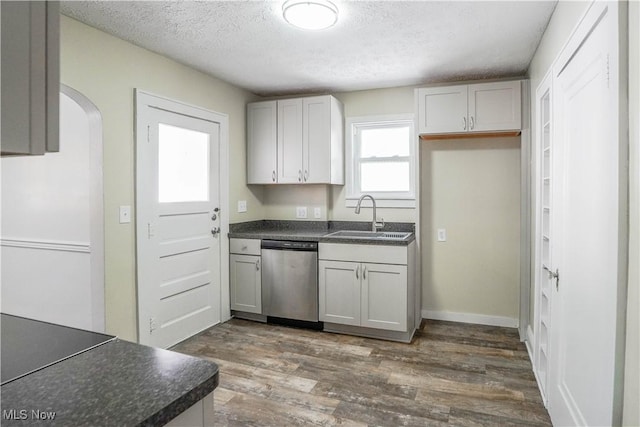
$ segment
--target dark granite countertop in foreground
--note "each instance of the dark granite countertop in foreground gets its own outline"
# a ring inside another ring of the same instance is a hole
[[[340,243],[385,245],[406,246],[415,240],[415,223],[386,223],[382,231],[410,232],[414,233],[406,240],[387,240],[344,237],[339,238],[326,236],[336,231],[343,230],[357,230],[366,231],[371,230],[371,222],[347,221],[313,221],[271,220],[261,220],[242,223],[230,224],[229,238],[239,238],[273,240],[310,241],[328,243]]]
[[[171,351],[149,347],[116,339],[100,346],[6,384],[0,387],[3,414],[1,422],[2,426],[52,425],[65,426],[157,426],[165,424],[213,391],[218,386],[219,376],[217,365],[211,362]],[[39,414],[55,414],[51,420],[39,420],[35,417]],[[17,418],[23,413],[27,418],[22,420],[6,418],[12,409]]]

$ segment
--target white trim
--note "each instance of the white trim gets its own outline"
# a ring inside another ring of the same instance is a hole
[[[533,331],[533,330],[529,324],[526,329],[526,334],[525,345],[526,345],[530,360],[532,364],[532,367],[535,372],[536,368],[536,367],[534,359],[533,347],[535,342]]]
[[[91,253],[91,248],[89,243],[81,242],[60,241],[27,239],[23,238],[0,238],[0,245],[4,247],[22,248],[29,249],[43,250],[64,252]]]
[[[346,187],[346,207],[355,207],[357,201],[365,192],[357,191],[356,188],[357,173],[354,166],[355,160],[353,146],[355,144],[354,137],[355,127],[359,126],[393,124],[400,122],[406,122],[410,127],[410,138],[413,138],[415,134],[415,118],[414,114],[400,114],[396,115],[362,116],[345,118],[346,143],[345,150],[346,163],[345,167],[346,177],[345,181]],[[381,207],[400,208],[415,208],[416,193],[415,189],[417,185],[416,181],[415,172],[417,166],[416,153],[416,148],[411,139],[409,142],[409,154],[408,159],[410,170],[410,191],[404,193],[366,192],[376,198],[377,205]],[[405,162],[407,158],[403,158]]]
[[[426,319],[450,321],[455,322],[468,323],[484,325],[517,328],[518,326],[518,318],[514,318],[498,316],[492,316],[469,313],[463,313],[439,311],[427,310],[422,310],[422,317]]]
[[[376,204],[377,208],[416,208],[416,203],[415,199],[380,199],[376,196]],[[357,206],[358,198],[345,198],[345,206],[348,208],[354,208]],[[361,204],[361,207],[366,208],[372,207],[372,202],[368,199],[364,199]]]
[[[92,303],[92,316],[93,330],[99,332],[106,332],[105,280],[105,265],[104,242],[105,238],[104,223],[103,133],[101,112],[85,95],[66,85],[61,83],[60,91],[79,105],[84,111],[88,119],[90,139],[89,143],[90,169],[90,180],[89,184],[90,200],[90,238],[91,246],[90,267]]]

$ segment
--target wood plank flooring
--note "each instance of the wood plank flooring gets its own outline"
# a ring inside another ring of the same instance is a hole
[[[406,344],[306,330],[233,319],[214,327],[176,346],[173,350],[211,360],[220,365],[220,384],[215,393],[215,418],[220,426],[266,426],[329,425],[360,426],[368,425],[395,426],[551,426],[548,414],[542,403],[525,346],[519,340],[515,329],[436,321],[424,321],[411,344]]]

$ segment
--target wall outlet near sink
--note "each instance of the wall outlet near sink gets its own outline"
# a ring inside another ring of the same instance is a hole
[[[296,218],[307,218],[307,207],[296,207]]]
[[[322,207],[314,207],[314,218],[316,219],[320,219],[322,215],[321,208]]]

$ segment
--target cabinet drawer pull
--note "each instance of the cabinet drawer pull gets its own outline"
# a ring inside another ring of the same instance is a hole
[[[472,115],[470,118],[470,130],[473,130],[474,128],[474,118]]]
[[[356,267],[355,274],[356,274],[356,278],[359,279],[359,271],[360,267],[358,267],[360,266]]]
[[[259,271],[260,269],[260,260],[257,260],[256,263],[256,270]]]
[[[366,279],[367,267],[365,266],[363,270],[363,279]]]
[[[467,124],[466,117],[463,117],[463,130],[467,130]]]
[[[276,170],[272,171],[272,181],[275,182],[276,180],[276,175],[275,171]]]

